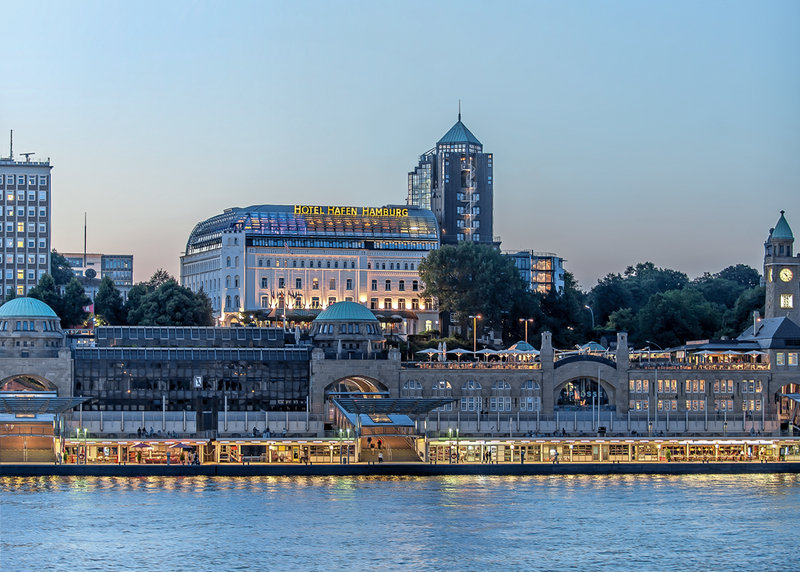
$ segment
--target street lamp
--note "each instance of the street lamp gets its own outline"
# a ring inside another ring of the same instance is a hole
[[[646,343],[649,344],[655,345],[659,350],[664,351],[662,347],[658,344],[652,341],[648,340],[646,340]]]
[[[593,331],[595,328],[595,323],[594,314],[592,309],[589,305],[585,305],[584,308],[588,309],[590,312],[591,313],[592,327]]]
[[[476,322],[478,319],[482,319],[482,316],[479,314],[475,315],[469,315],[468,317],[473,320],[473,352],[477,352],[477,347],[476,326]]]
[[[523,323],[524,323],[524,329],[525,335],[524,339],[527,344],[528,341],[528,324],[529,322],[533,323],[535,319],[531,318],[520,318],[519,321]]]

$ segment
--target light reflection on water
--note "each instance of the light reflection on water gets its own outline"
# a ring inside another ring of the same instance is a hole
[[[204,570],[285,569],[324,570],[372,568],[437,570],[562,569],[720,570],[743,567],[748,569],[793,568],[786,558],[795,542],[800,504],[800,475],[598,476],[526,477],[259,477],[231,478],[211,477],[82,477],[0,478],[0,567],[4,570],[48,569],[63,570]]]

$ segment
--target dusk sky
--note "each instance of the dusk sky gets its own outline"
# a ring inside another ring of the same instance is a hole
[[[53,246],[61,252],[83,249],[83,213],[88,211],[90,252],[135,254],[135,280],[146,280],[159,266],[178,276],[180,256],[193,225],[232,206],[299,203],[375,206],[405,203],[408,170],[455,123],[460,98],[464,122],[494,156],[494,225],[504,249],[532,249],[557,253],[586,290],[601,276],[647,260],[694,275],[742,262],[761,269],[764,241],[783,208],[796,234],[800,229],[800,1],[549,2],[15,2],[0,0],[4,54],[0,62],[0,155],[8,156],[8,131],[14,129],[14,153],[31,152],[53,163]]]

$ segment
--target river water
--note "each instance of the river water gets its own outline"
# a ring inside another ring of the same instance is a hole
[[[800,570],[795,548],[800,527],[800,475],[626,476],[456,477],[400,478],[315,477],[181,478],[0,478],[0,569],[5,570],[490,570],[768,570]]]

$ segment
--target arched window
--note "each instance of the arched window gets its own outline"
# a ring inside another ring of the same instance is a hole
[[[482,400],[480,393],[482,387],[480,383],[475,380],[468,380],[462,385],[461,389],[462,395],[460,403],[460,407],[462,411],[481,411]]]
[[[510,394],[511,388],[509,384],[504,380],[498,380],[493,383],[492,388],[492,394],[490,398],[490,411],[511,412],[511,398]]]
[[[229,255],[227,258],[226,256],[226,267],[230,267],[231,265],[231,259]]]
[[[235,295],[234,298],[235,307],[237,310],[240,306],[240,299],[238,295]]]
[[[238,288],[239,286],[239,277],[237,274],[234,278],[234,287]]]
[[[235,267],[238,267],[239,265],[239,256],[236,256],[235,259]]]
[[[230,288],[231,286],[231,276],[229,275],[227,275],[225,280],[225,284],[226,288]]]
[[[521,384],[520,391],[520,411],[525,411],[532,412],[541,410],[541,387],[538,381],[528,380]]]
[[[231,298],[228,294],[228,296],[226,296],[226,301],[225,306],[226,304],[226,310],[229,310],[231,307]]]
[[[608,407],[608,396],[602,386],[598,386],[597,380],[590,378],[576,378],[566,383],[559,394],[557,404],[560,409],[571,410],[578,410],[591,409],[599,404],[600,407]]]
[[[423,393],[423,386],[419,381],[415,380],[407,380],[403,385],[400,393],[402,397],[422,397]]]

